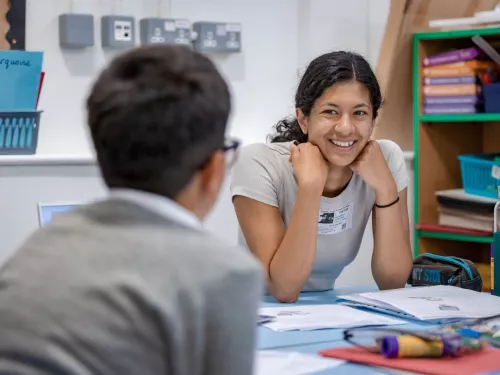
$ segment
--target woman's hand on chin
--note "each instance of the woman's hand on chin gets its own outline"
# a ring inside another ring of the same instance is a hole
[[[376,203],[382,205],[388,204],[397,199],[398,194],[396,184],[379,145],[375,140],[370,140],[352,164],[349,166],[353,172],[357,174],[375,191],[376,197]]]

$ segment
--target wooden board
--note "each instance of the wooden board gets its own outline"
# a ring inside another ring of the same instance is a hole
[[[431,123],[420,125],[419,136],[419,184],[417,193],[419,200],[419,223],[438,223],[437,202],[435,192],[441,190],[458,188],[462,186],[460,167],[458,155],[470,153],[481,153],[483,148],[483,129],[481,124],[471,123]]]
[[[483,123],[483,153],[500,153],[500,123],[496,122],[492,122],[488,123]]]

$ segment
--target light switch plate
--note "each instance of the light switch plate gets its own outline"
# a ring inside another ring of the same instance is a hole
[[[106,15],[101,18],[101,29],[102,45],[103,47],[116,49],[131,48],[135,46],[135,21],[134,17],[115,15]]]

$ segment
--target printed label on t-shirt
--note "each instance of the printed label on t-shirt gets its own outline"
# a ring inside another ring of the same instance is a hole
[[[327,235],[336,234],[348,229],[352,228],[353,203],[349,203],[349,204],[341,208],[336,209],[332,210],[320,210],[318,222],[318,234],[323,235]]]

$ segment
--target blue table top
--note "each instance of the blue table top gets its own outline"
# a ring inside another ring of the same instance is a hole
[[[343,329],[329,329],[309,331],[299,331],[277,332],[265,327],[259,326],[257,334],[257,348],[263,350],[282,350],[293,351],[312,354],[316,354],[320,351],[330,348],[348,346],[349,344],[343,340]],[[331,304],[335,304],[338,296],[347,294],[365,292],[377,290],[376,286],[369,286],[361,288],[345,288],[323,292],[314,292],[302,293],[296,303],[298,305]],[[349,373],[350,375],[379,374],[385,372],[379,368],[376,368],[353,364],[349,363],[330,370],[325,371],[315,374],[320,375]],[[282,305],[270,296],[265,296],[261,307],[276,307]],[[409,322],[408,324],[400,327],[409,328],[427,328],[430,326],[425,323],[421,325],[415,322]]]

